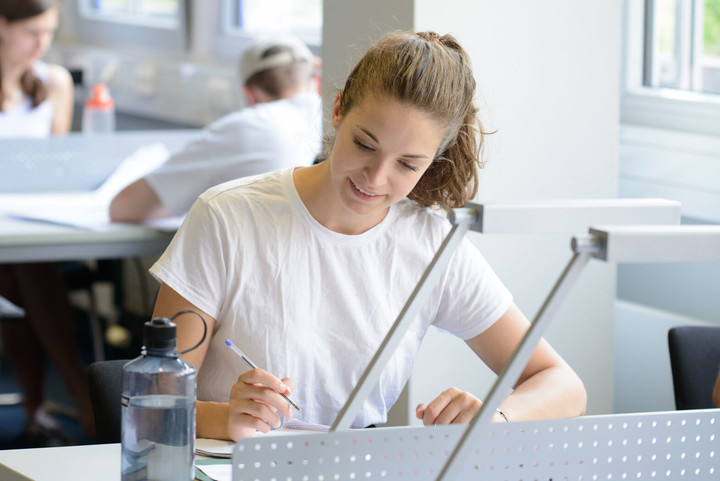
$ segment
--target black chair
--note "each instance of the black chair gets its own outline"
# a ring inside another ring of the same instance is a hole
[[[675,399],[677,410],[713,408],[712,393],[715,382],[720,371],[720,326],[678,326],[670,329],[668,333],[668,340]]]
[[[96,437],[99,444],[121,442],[121,405],[122,383],[122,367],[130,360],[110,360],[91,363],[87,372],[96,428]]]
[[[103,328],[98,312],[96,300],[93,289],[93,284],[107,282],[115,286],[114,291],[115,297],[114,302],[116,310],[122,307],[122,260],[115,259],[97,260],[94,267],[80,261],[68,261],[59,263],[61,274],[69,291],[83,291],[87,293],[89,300],[89,307],[87,311],[94,357],[94,361],[105,361],[105,356]]]
[[[23,318],[25,314],[25,310],[17,306],[2,296],[0,296],[0,323],[5,319],[10,320],[18,320]],[[20,404],[23,398],[21,393],[13,392],[11,393],[0,393],[0,406],[8,406]]]

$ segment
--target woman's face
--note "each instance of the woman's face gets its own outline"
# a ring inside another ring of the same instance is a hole
[[[360,233],[379,223],[386,215],[388,207],[407,196],[431,164],[442,141],[443,131],[426,113],[412,106],[390,99],[379,99],[375,96],[370,96],[343,116],[339,116],[339,95],[333,107],[332,124],[337,134],[329,159],[333,188],[347,215],[355,216]]]
[[[0,16],[0,57],[4,63],[14,65],[32,66],[35,62],[42,58],[51,44],[53,37],[58,25],[58,8],[52,8],[39,15],[10,23],[4,18]]]

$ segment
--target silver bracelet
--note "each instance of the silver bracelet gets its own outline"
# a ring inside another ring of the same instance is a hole
[[[507,417],[503,411],[502,411],[498,408],[496,408],[496,412],[500,414],[501,416],[505,421],[505,422],[509,422],[508,418]]]

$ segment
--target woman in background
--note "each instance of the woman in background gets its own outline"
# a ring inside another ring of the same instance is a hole
[[[26,310],[24,319],[0,323],[4,351],[12,365],[24,397],[24,407],[28,424],[24,436],[24,444],[30,446],[54,445],[66,442],[56,421],[43,408],[43,373],[46,353],[58,369],[76,405],[82,429],[88,435],[94,435],[94,422],[86,378],[77,350],[68,295],[57,265],[53,263],[0,265],[0,294]],[[44,63],[41,59],[49,48],[58,25],[59,7],[54,0],[1,0],[0,5],[0,137],[46,137],[52,134],[65,134],[70,130],[73,107],[73,84],[68,71],[61,66]]]
[[[0,6],[0,137],[44,137],[50,134],[65,134],[70,130],[73,108],[73,86],[71,76],[62,66],[43,63],[41,59],[49,47],[58,23],[58,8],[53,0],[3,0]]]

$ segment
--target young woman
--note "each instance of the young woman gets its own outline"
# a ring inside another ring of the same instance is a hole
[[[154,314],[168,316],[184,309],[195,309],[207,319],[211,337],[185,358],[199,369],[197,416],[198,436],[239,439],[280,424],[278,414],[320,424],[332,423],[450,228],[442,210],[461,206],[476,194],[482,131],[474,104],[475,84],[468,55],[451,35],[390,33],[371,48],[355,67],[333,105],[331,119],[336,135],[326,161],[311,167],[290,169],[220,185],[202,194],[164,255],[150,270],[162,282]],[[353,427],[382,424],[410,374],[421,341],[430,324],[457,334],[495,373],[500,371],[530,325],[479,252],[465,239],[354,422]],[[544,340],[538,347],[512,393],[500,406],[508,420],[582,415],[587,396],[579,377]],[[417,409],[416,416],[426,424],[469,422],[482,403],[470,393],[450,388]],[[179,321],[179,344],[184,349],[201,337],[202,326],[193,321]],[[242,362],[222,343],[228,338],[263,368],[243,372]],[[290,395],[303,411],[294,413],[281,394]]]
[[[0,6],[0,137],[43,137],[53,134],[65,134],[70,130],[73,107],[73,85],[70,75],[66,69],[58,65],[47,64],[41,61],[52,41],[58,22],[58,8],[53,0],[4,0]]]
[[[24,397],[24,407],[28,422],[24,443],[29,446],[55,445],[64,442],[57,423],[41,408],[44,398],[42,384],[46,353],[56,366],[75,402],[83,430],[88,434],[94,434],[94,422],[85,374],[76,348],[70,306],[58,266],[52,263],[0,265],[0,294],[26,309],[26,316],[21,320],[1,323],[3,347],[12,364]],[[58,24],[58,7],[53,0],[1,0],[0,5],[0,137],[46,137],[52,134],[65,134],[70,130],[73,106],[73,85],[68,71],[61,66],[46,64],[41,59],[49,47]]]

